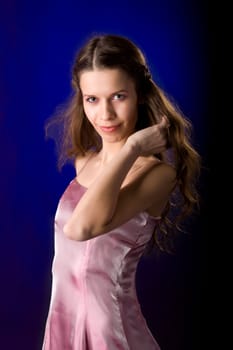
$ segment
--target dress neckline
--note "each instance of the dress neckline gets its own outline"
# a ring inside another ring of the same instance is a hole
[[[73,180],[73,182],[74,182],[84,189],[86,190],[89,188],[83,185],[78,181],[77,177],[76,176]]]

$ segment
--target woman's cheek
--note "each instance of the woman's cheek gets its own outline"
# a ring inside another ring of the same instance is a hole
[[[90,109],[86,107],[84,107],[84,111],[87,118],[92,125],[94,121],[94,115],[92,111],[90,111]]]

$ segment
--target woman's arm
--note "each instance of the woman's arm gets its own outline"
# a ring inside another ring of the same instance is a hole
[[[120,151],[105,168],[94,184],[92,184],[82,197],[75,209],[70,219],[64,227],[65,234],[72,239],[81,240],[85,240],[108,231],[128,220],[140,211],[145,210],[152,205],[156,194],[156,187],[160,188],[160,198],[162,185],[161,179],[156,186],[155,175],[159,179],[161,176],[162,182],[166,183],[170,176],[167,177],[166,173],[170,174],[170,166],[156,167],[156,170],[150,171],[143,181],[131,184],[121,189],[122,184],[125,178],[135,161],[140,156],[145,156],[160,152],[166,149],[166,139],[164,135],[165,122],[161,122],[161,124],[144,129],[130,136],[125,144]],[[165,194],[161,197],[167,197]]]

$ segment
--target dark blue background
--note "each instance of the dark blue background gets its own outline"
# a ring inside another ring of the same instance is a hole
[[[91,33],[108,32],[127,36],[137,43],[146,54],[154,78],[167,92],[173,96],[181,108],[194,124],[194,142],[202,156],[205,168],[201,181],[202,202],[200,216],[193,221],[190,229],[192,236],[181,240],[176,256],[161,255],[143,259],[139,267],[137,279],[138,293],[145,316],[152,331],[164,350],[197,350],[202,332],[202,321],[205,314],[203,303],[206,284],[207,225],[206,220],[208,192],[208,165],[211,136],[211,128],[207,127],[211,111],[209,103],[211,99],[210,84],[212,45],[208,9],[203,2],[182,0],[144,1],[125,0],[121,2],[101,1],[48,1],[11,0],[1,2],[0,7],[0,197],[0,226],[1,242],[0,269],[1,276],[0,297],[0,350],[40,350],[49,303],[51,283],[51,265],[53,254],[53,220],[58,200],[74,173],[70,166],[66,166],[61,173],[57,170],[55,150],[52,141],[45,141],[44,130],[45,120],[53,114],[57,105],[65,101],[70,93],[70,72],[75,52]]]

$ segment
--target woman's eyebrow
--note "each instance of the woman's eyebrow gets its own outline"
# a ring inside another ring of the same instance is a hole
[[[128,93],[128,90],[124,89],[120,89],[120,90],[115,91],[110,94],[109,96],[111,96],[121,93]],[[98,96],[98,92],[97,94],[95,93],[83,93],[83,96],[87,97],[94,96]]]

